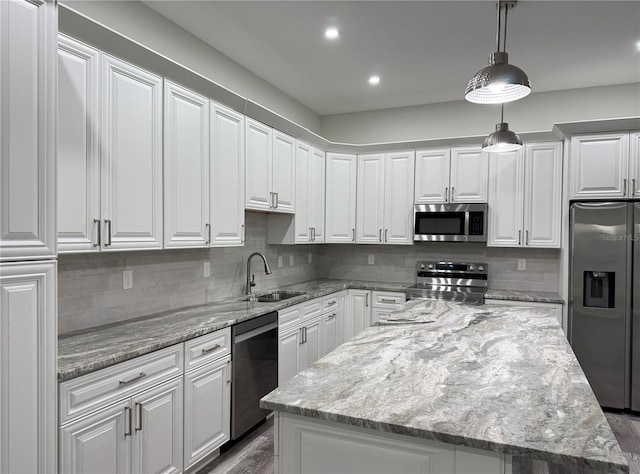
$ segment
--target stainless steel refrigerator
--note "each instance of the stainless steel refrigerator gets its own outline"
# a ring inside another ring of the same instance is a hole
[[[571,294],[569,310],[569,339],[575,353],[600,404],[606,407],[640,409],[640,202],[576,202],[571,205],[571,263],[570,282]]]

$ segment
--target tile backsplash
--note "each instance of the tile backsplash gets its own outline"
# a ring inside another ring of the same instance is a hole
[[[253,265],[258,291],[317,278],[361,279],[377,281],[414,282],[415,262],[419,260],[447,260],[485,262],[489,265],[489,287],[499,289],[516,289],[558,292],[559,250],[490,248],[482,244],[422,243],[411,246],[361,245],[270,245],[266,242],[267,214],[246,212],[246,241],[244,247],[147,251],[60,255],[58,279],[58,327],[61,334],[134,318],[162,311],[241,295],[244,291],[246,274],[246,259],[253,251],[260,251],[266,256],[273,271],[272,275],[265,275],[260,259],[256,259]],[[123,270],[133,271],[133,289],[122,290]],[[518,258],[526,260],[526,271],[517,271]],[[210,262],[211,276],[204,278],[204,261]],[[374,265],[368,265],[369,255],[374,255]],[[278,257],[282,257],[282,267],[278,267]],[[307,262],[311,253],[312,263]]]

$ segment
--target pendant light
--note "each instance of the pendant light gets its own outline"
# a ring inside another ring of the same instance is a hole
[[[525,72],[519,68],[508,63],[508,55],[506,51],[506,42],[508,10],[515,8],[517,1],[499,1],[496,7],[498,11],[497,24],[497,51],[489,56],[488,66],[478,71],[468,83],[465,93],[465,99],[473,103],[486,104],[492,104],[508,102],[520,99],[530,94],[531,90],[530,82]],[[504,32],[501,32],[501,18],[504,9]],[[499,48],[502,36],[502,50]]]
[[[501,122],[496,125],[496,130],[485,138],[482,146],[482,150],[487,152],[500,153],[519,150],[522,146],[522,141],[518,135],[512,131],[509,130],[508,123],[505,123],[503,118],[504,106],[502,103],[501,108]]]

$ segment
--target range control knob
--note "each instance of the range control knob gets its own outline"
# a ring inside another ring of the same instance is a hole
[[[468,270],[472,272],[475,271],[476,268],[475,265],[471,264],[468,266]]]
[[[482,271],[481,272],[485,270],[483,266],[481,265],[479,266],[478,267],[478,271]]]
[[[429,270],[433,270],[435,268],[434,264],[429,264],[428,266]]]
[[[423,270],[427,267],[426,266],[424,263],[421,263],[419,266],[420,269]]]

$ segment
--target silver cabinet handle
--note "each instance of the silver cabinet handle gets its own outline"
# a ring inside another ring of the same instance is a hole
[[[131,436],[132,416],[132,410],[129,406],[124,408],[125,414],[125,431],[124,435],[127,436]]]
[[[451,201],[452,203],[455,199],[455,187],[452,186],[451,189]]]
[[[355,228],[352,228],[352,241],[356,242],[355,241]]]
[[[277,209],[279,206],[279,193],[277,192],[273,193],[275,194],[275,208]]]
[[[211,242],[211,225],[208,223],[206,223],[205,226],[205,232],[207,235],[208,236],[206,241],[205,242],[206,245],[209,245]]]
[[[518,230],[518,245],[521,245],[521,230]]]
[[[245,241],[245,224],[242,224],[241,229],[241,242],[244,243]]]
[[[528,245],[529,243],[529,232],[527,229],[525,232],[525,245]]]
[[[304,343],[307,343],[307,327],[302,328],[304,329],[303,335]]]
[[[387,242],[388,242],[388,229],[385,229],[384,241]]]
[[[382,229],[379,229],[379,241],[382,242]]]
[[[368,307],[369,305],[369,293],[366,294],[365,306]]]
[[[202,354],[205,354],[216,350],[220,348],[222,346],[219,344],[217,344],[209,348],[203,348],[201,351]]]
[[[142,429],[142,404],[137,402],[136,403],[136,423],[135,430],[137,431],[141,431]]]
[[[627,180],[625,177],[623,180],[623,194],[626,198],[627,194]]]
[[[274,204],[273,196],[273,192],[270,192],[269,195],[270,204],[269,202],[269,208],[273,208],[273,202]]]
[[[111,220],[105,219],[105,225],[107,228],[106,232],[108,237],[108,241],[105,241],[105,247],[110,246],[111,246],[112,242],[112,235],[111,237],[112,225]]]
[[[332,306],[338,303],[334,300],[329,302],[328,301],[327,306]]]
[[[128,380],[119,380],[119,385],[125,385],[141,379],[147,376],[147,374],[143,372],[140,372],[139,375],[132,378]]]
[[[337,315],[337,313],[333,313],[329,315],[328,314],[327,319],[332,319],[336,317]]]
[[[444,196],[445,202],[448,202],[448,187],[445,187]]]
[[[302,326],[300,329],[300,340],[299,345],[305,344],[304,343],[304,329]]]
[[[396,301],[393,299],[389,299],[381,298],[381,302],[386,303],[394,303],[395,305]]]
[[[636,179],[632,177],[631,184],[630,196],[635,196],[636,184]]]
[[[231,384],[231,376],[232,362],[230,359],[227,363],[228,367],[227,374],[227,384]]]
[[[316,239],[316,228],[314,227],[312,227],[312,241],[315,241]]]
[[[93,219],[94,224],[98,223],[97,224],[97,241],[93,243],[93,247],[99,247],[101,244],[101,220],[99,219]]]

